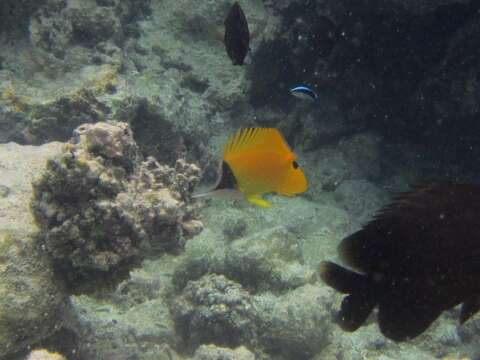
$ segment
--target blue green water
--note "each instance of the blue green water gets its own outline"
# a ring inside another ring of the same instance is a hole
[[[249,39],[244,65],[235,65],[225,47],[225,20],[234,2],[179,0],[1,0],[0,5],[0,359],[137,360],[148,359],[324,359],[475,359],[480,356],[478,315],[459,325],[459,306],[447,310],[416,339],[394,343],[379,330],[376,309],[356,332],[343,332],[334,319],[344,297],[320,280],[319,263],[326,260],[342,263],[336,248],[341,240],[360,229],[399,192],[424,179],[476,184],[478,176],[480,92],[479,44],[480,6],[476,1],[385,0],[381,1],[321,0],[239,0],[248,25]],[[211,189],[217,179],[225,142],[238,128],[271,127],[280,130],[308,179],[308,191],[292,197],[264,194],[272,206],[265,209],[239,199],[191,196]],[[301,85],[311,89],[305,98],[294,97],[289,89]],[[247,46],[235,37],[234,46]]]

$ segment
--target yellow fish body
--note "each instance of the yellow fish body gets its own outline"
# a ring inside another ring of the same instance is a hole
[[[223,154],[222,173],[217,185],[213,191],[236,190],[241,192],[249,202],[262,207],[271,207],[270,203],[262,198],[263,194],[272,192],[286,196],[292,196],[306,191],[308,186],[306,177],[303,171],[296,161],[297,157],[290,149],[280,132],[273,128],[243,128],[230,137],[225,145]]]

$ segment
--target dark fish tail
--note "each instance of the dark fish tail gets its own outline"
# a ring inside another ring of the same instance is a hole
[[[414,283],[397,283],[395,287],[391,287],[384,295],[378,305],[378,321],[380,329],[383,335],[395,341],[404,341],[412,339],[423,333],[441,314],[445,309],[444,299],[435,297],[435,288],[425,285],[425,281],[412,280]]]
[[[336,321],[343,330],[352,332],[358,329],[366,320],[377,303],[375,292],[370,281],[367,276],[357,273],[342,267],[334,263],[325,261],[320,264],[320,275],[322,280],[329,286],[342,293],[349,294],[343,299],[340,311],[338,312]]]

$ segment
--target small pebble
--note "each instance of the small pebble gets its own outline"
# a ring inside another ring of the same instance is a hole
[[[245,220],[243,219],[234,219],[230,220],[227,220],[224,224],[224,226],[223,233],[226,238],[231,241],[232,240],[243,237],[246,233],[247,229],[247,225]]]
[[[4,185],[0,185],[0,198],[5,198],[10,195],[11,192],[10,188]]]

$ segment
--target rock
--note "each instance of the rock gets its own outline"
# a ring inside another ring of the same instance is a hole
[[[30,17],[30,39],[33,46],[51,52],[58,58],[63,58],[68,52],[68,47],[83,46],[90,48],[94,48],[110,40],[117,45],[122,45],[128,36],[138,37],[138,26],[137,22],[150,12],[150,0],[135,1],[131,0],[123,1],[116,0],[98,6],[91,0],[69,5],[66,0],[48,0]]]
[[[290,358],[310,358],[325,348],[330,341],[332,329],[331,322],[332,308],[334,296],[332,291],[326,288],[312,285],[304,285],[276,299],[267,296],[258,295],[253,299],[258,315],[258,327],[261,340],[269,353],[281,355]]]
[[[140,353],[142,360],[180,360],[184,358],[176,353],[184,353],[184,349],[179,346],[180,341],[179,337],[175,332],[175,327],[168,306],[171,290],[171,271],[177,256],[166,254],[159,259],[145,260],[141,268],[135,268],[130,272],[130,276],[111,291],[102,291],[101,297],[84,295],[75,295],[71,296],[74,318],[66,320],[66,326],[75,338],[80,340],[73,346],[61,348],[57,346],[49,347],[64,354],[71,360],[96,359],[107,359],[124,360],[135,359]],[[53,339],[62,344],[65,342],[61,337],[62,332]]]
[[[66,308],[67,295],[62,282],[51,270],[51,263],[44,253],[39,252],[33,241],[18,234],[2,231],[0,235],[0,249],[1,253],[0,262],[0,357],[23,350],[46,338],[57,330],[62,324]]]
[[[159,359],[161,354],[170,352],[158,346],[164,343],[164,348],[167,344],[176,345],[178,341],[175,334],[173,322],[163,294],[159,295],[157,290],[150,289],[145,292],[146,297],[139,292],[130,292],[124,287],[120,287],[117,294],[100,304],[94,299],[82,295],[73,298],[73,305],[78,315],[80,321],[78,326],[74,329],[78,338],[82,340],[78,347],[84,359],[127,359],[137,356],[140,352],[145,359]],[[129,299],[128,303],[118,303],[115,298],[119,295]],[[171,359],[167,355],[165,359]]]
[[[0,186],[2,194],[8,196],[0,196],[0,229],[16,233],[20,238],[29,236],[37,231],[35,221],[28,209],[28,204],[32,195],[31,181],[40,176],[47,160],[61,152],[63,144],[59,143],[51,143],[40,147],[30,146],[23,146],[13,143],[0,144]]]
[[[459,3],[464,4],[468,4],[471,0],[388,0],[387,2],[395,5],[399,5],[409,11],[418,14],[422,14],[434,11],[436,9],[439,7],[451,4]]]
[[[338,146],[339,151],[342,153],[349,163],[350,167],[351,178],[357,178],[378,179],[380,175],[380,167],[381,151],[380,147],[381,137],[373,133],[360,133],[347,138],[340,142]]]
[[[237,219],[229,219],[229,221],[225,221],[224,226],[223,232],[227,240],[233,240],[240,237],[244,236],[247,230],[247,224],[245,220],[241,218]]]
[[[50,0],[42,7],[30,18],[29,29],[30,42],[35,47],[51,53],[57,58],[61,58],[65,56],[66,49],[72,39],[72,24],[65,19],[63,10],[66,8],[67,4],[66,0]]]
[[[479,155],[471,150],[472,138],[470,132],[480,111],[480,105],[478,98],[480,91],[480,86],[476,80],[480,73],[476,65],[480,59],[479,53],[471,50],[480,45],[480,38],[478,34],[480,27],[480,22],[478,18],[471,21],[456,32],[449,40],[445,50],[445,56],[439,64],[429,69],[428,75],[419,85],[418,90],[411,99],[411,103],[421,116],[434,118],[428,124],[428,131],[434,135],[445,137],[444,133],[449,131],[451,127],[460,123],[463,128],[461,141],[466,143],[467,152],[472,152],[472,159]],[[468,164],[463,167],[470,167],[471,160],[465,159]]]
[[[212,236],[207,233],[203,234],[187,244],[186,251],[174,272],[173,282],[178,289],[183,289],[189,280],[195,280],[210,272],[223,274],[229,278],[236,281],[246,288],[256,291],[264,290],[285,291],[299,286],[311,281],[314,272],[307,267],[303,265],[302,248],[295,233],[281,226],[277,226],[270,229],[257,231],[251,235],[235,240],[227,247],[225,243],[208,239]]]
[[[255,355],[243,346],[233,349],[226,348],[220,347],[213,345],[202,345],[196,350],[192,360],[255,360]]]
[[[390,0],[368,5],[348,0],[327,0],[305,4],[300,1],[268,1],[263,4],[273,12],[281,14],[282,24],[276,37],[265,41],[258,47],[253,65],[249,70],[252,79],[251,100],[255,107],[276,107],[289,114],[285,128],[294,128],[300,144],[322,145],[320,124],[327,123],[331,133],[337,126],[331,126],[332,114],[323,114],[315,108],[336,105],[341,111],[344,122],[353,131],[360,132],[367,127],[394,143],[401,139],[410,146],[421,143],[436,155],[434,163],[443,167],[441,176],[451,176],[452,169],[459,165],[457,159],[448,159],[448,167],[445,157],[455,153],[465,154],[461,170],[468,171],[478,154],[478,139],[470,134],[478,132],[479,90],[477,78],[478,68],[478,18],[479,2],[466,0]],[[287,85],[300,79],[308,79],[309,84],[323,93],[317,107],[308,107],[288,97]],[[330,169],[332,181],[327,181],[324,188],[333,190],[339,174],[350,163],[342,156],[328,155],[338,163],[337,170]],[[379,174],[380,168],[365,168],[372,175]],[[257,96],[265,92],[274,93],[269,97]],[[426,37],[430,46],[424,46]],[[277,118],[284,117],[279,110]]]
[[[278,297],[268,293],[249,294],[237,283],[233,282],[222,275],[211,274],[194,281],[190,281],[180,294],[171,303],[171,310],[176,324],[176,328],[190,347],[212,343],[216,345],[238,346],[242,345],[262,349],[275,358],[279,354],[288,358],[305,358],[319,352],[328,344],[332,329],[329,325],[332,311],[333,293],[325,287],[306,285]],[[198,355],[198,350],[194,357]]]
[[[340,186],[342,182],[349,180],[367,179],[370,181],[376,181],[380,178],[382,161],[381,154],[380,137],[372,133],[357,133],[341,139],[336,146],[329,145],[321,148],[317,151],[306,154],[304,157],[308,167],[310,176],[309,189],[307,195],[314,199],[320,199],[325,192],[332,192]]]
[[[301,198],[274,198],[274,204],[268,212],[250,206],[238,207],[226,203],[225,210],[220,203],[202,212],[206,228],[195,240],[187,243],[186,251],[176,266],[172,279],[176,288],[170,305],[179,333],[183,334],[191,347],[212,343],[223,346],[245,346],[257,352],[264,352],[266,359],[286,359],[309,358],[324,348],[330,340],[333,294],[329,289],[311,284],[315,283],[314,269],[320,259],[325,259],[327,246],[335,254],[336,235],[340,238],[348,230],[349,219],[343,210],[311,203]],[[227,223],[239,218],[248,225],[244,236],[229,240],[224,237],[224,229],[215,224]],[[252,303],[252,311],[240,311],[237,307],[218,305],[225,304],[228,291],[221,292],[217,283],[228,284],[240,304]],[[322,223],[333,232],[329,239],[321,238],[315,230]],[[234,342],[225,340],[230,333],[240,333]],[[213,319],[215,304],[224,310],[218,312],[218,318]],[[239,313],[250,320],[242,322]],[[322,219],[316,223],[312,218]],[[309,260],[307,267],[305,257]]]
[[[31,352],[25,360],[67,360],[63,356],[57,353],[51,353],[46,350],[36,350]]]
[[[354,219],[355,226],[360,226],[370,220],[375,213],[377,211],[385,204],[388,199],[388,195],[387,192],[381,189],[369,181],[363,180],[346,180],[341,183],[334,193],[334,196],[339,205],[347,211],[351,219]]]
[[[174,271],[173,280],[178,289],[182,289],[188,281],[197,279],[209,272],[221,273],[252,291],[266,291],[283,292],[311,282],[315,266],[329,254],[336,256],[336,243],[353,230],[352,221],[347,213],[336,205],[333,199],[328,203],[323,199],[317,203],[307,200],[303,197],[292,197],[270,196],[269,200],[274,204],[268,211],[246,204],[239,205],[231,201],[213,200],[211,206],[202,209],[202,219],[206,230],[192,241],[187,243],[186,250]],[[233,224],[238,222],[247,224],[244,235],[234,239],[226,238],[223,227],[217,224]]]
[[[67,297],[62,280],[53,273],[51,261],[37,244],[35,221],[29,209],[29,204],[32,194],[31,181],[39,176],[47,158],[61,152],[61,144],[53,143],[40,147],[24,146],[11,143],[0,145],[0,184],[10,190],[8,196],[0,199],[0,358],[22,351],[46,338],[63,325]]]
[[[182,247],[186,239],[201,231],[201,226],[194,218],[195,206],[191,204],[190,196],[199,174],[198,168],[179,159],[175,169],[158,163],[152,158],[142,161],[128,125],[124,123],[110,124],[99,123],[83,125],[76,130],[72,142],[68,144],[62,154],[49,161],[42,177],[34,183],[35,197],[32,202],[32,210],[41,228],[45,249],[54,258],[55,269],[65,277],[71,290],[76,291],[102,288],[102,283],[113,284],[124,278],[132,267],[144,258]]]
[[[243,344],[254,344],[257,337],[255,318],[256,314],[251,302],[249,293],[238,284],[221,275],[210,274],[194,281],[190,281],[171,305],[171,311],[175,320],[176,326],[180,334],[189,345],[194,347],[203,344],[212,343],[218,345],[237,346]]]
[[[0,198],[5,198],[9,196],[11,191],[10,188],[4,185],[0,185]]]
[[[357,225],[355,221],[346,211],[339,207],[333,205],[315,205],[313,212],[314,216],[310,227],[304,230],[304,234],[299,230],[301,238],[301,249],[305,263],[311,268],[316,269],[320,261],[330,258],[335,258],[337,255],[337,245],[342,239],[350,234],[355,230]]]
[[[159,346],[159,348],[158,355],[153,355],[150,360],[184,360],[185,358],[179,355],[167,344],[163,344]]]
[[[380,140],[378,136],[370,133],[356,134],[344,138],[335,146],[326,146],[320,149],[315,153],[311,153],[306,156],[309,166],[313,168],[310,173],[314,180],[309,190],[315,198],[323,191],[331,192],[335,190],[343,181],[351,179],[365,178],[373,180],[378,179],[380,172]]]
[[[259,232],[232,243],[225,253],[225,267],[224,274],[240,283],[244,286],[258,291],[265,290],[285,291],[289,289],[293,289],[310,281],[312,276],[311,270],[303,264],[302,249],[295,233],[281,227],[277,227]]]
[[[94,0],[73,3],[62,0],[44,0],[25,7],[23,16],[28,16],[29,27],[25,34],[9,41],[16,43],[24,41],[30,45],[21,49],[16,55],[7,49],[8,43],[0,51],[0,58],[2,62],[0,69],[0,101],[2,105],[0,126],[2,130],[0,137],[0,141],[15,141],[27,144],[41,144],[51,141],[66,141],[76,127],[83,123],[110,120],[116,109],[132,100],[132,94],[126,90],[124,77],[119,74],[125,63],[125,54],[120,47],[135,34],[138,38],[138,23],[149,11],[150,0],[132,1],[113,1],[107,6],[97,6]],[[11,14],[17,12],[17,6],[10,4],[5,12]]]
[[[22,33],[27,31],[29,18],[36,10],[44,4],[46,0],[35,1],[25,0],[18,1],[16,0],[5,0],[0,3],[0,32],[15,33],[17,32]]]
[[[125,84],[118,72],[118,68],[110,64],[97,67],[86,67],[78,74],[69,79],[67,84],[63,84],[63,81],[52,80],[53,86],[62,87],[61,93],[48,87],[40,90],[28,84],[21,83],[19,79],[12,81],[9,75],[0,73],[0,77],[3,81],[0,87],[0,104],[2,102],[0,126],[3,130],[0,136],[0,141],[14,141],[24,144],[41,144],[52,141],[67,141],[75,128],[83,123],[107,120],[110,109],[110,102],[115,98],[123,98],[126,102]],[[52,72],[63,72],[62,65],[54,63],[51,67]],[[103,97],[111,91],[115,92],[115,96]],[[41,55],[31,55],[36,60],[42,59]],[[37,68],[36,72],[42,71]]]
[[[122,36],[122,30],[121,25],[117,19],[113,8],[109,7],[100,7],[86,12],[85,9],[73,8],[67,10],[65,14],[66,19],[71,25],[71,36],[73,42],[89,47],[94,47],[99,43],[107,40],[114,36]]]
[[[203,3],[192,9],[190,0],[159,2],[148,0],[87,0],[83,1],[47,0],[30,3],[22,1],[23,8],[7,0],[9,13],[19,14],[23,23],[29,23],[28,31],[2,42],[0,48],[0,130],[0,141],[15,141],[27,144],[42,144],[49,141],[67,141],[73,129],[83,123],[120,120],[130,123],[141,151],[173,166],[176,160],[188,151],[189,156],[212,170],[214,160],[210,153],[219,150],[209,140],[212,135],[218,135],[232,119],[252,110],[243,95],[248,86],[243,69],[233,68],[222,44],[211,39],[211,30],[222,26],[229,4],[225,1]],[[262,4],[249,0],[243,6],[247,10],[250,26],[260,34],[272,34],[276,17],[270,16],[266,25],[267,14]],[[15,50],[17,43],[27,44]]]

